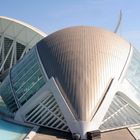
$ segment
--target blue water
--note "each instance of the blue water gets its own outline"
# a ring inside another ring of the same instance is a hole
[[[21,140],[30,132],[31,128],[29,128],[19,125],[4,121],[5,120],[0,120],[0,140]]]

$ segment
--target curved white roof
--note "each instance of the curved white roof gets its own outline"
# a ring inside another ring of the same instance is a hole
[[[0,16],[0,34],[4,34],[4,36],[6,36],[11,39],[16,38],[16,40],[20,43],[24,45],[28,45],[29,48],[35,45],[38,41],[47,36],[47,34],[32,26],[28,24],[21,21],[19,21],[15,19],[10,18],[2,16]]]
[[[2,16],[0,16],[0,72],[3,73],[10,68],[21,58],[38,42],[42,39],[47,36],[46,33],[45,33],[34,27],[26,23],[19,21],[18,20]]]

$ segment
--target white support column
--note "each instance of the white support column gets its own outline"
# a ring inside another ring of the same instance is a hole
[[[20,55],[20,59],[25,55],[28,49],[28,47],[25,47],[24,52],[23,50],[21,57]]]
[[[11,57],[10,68],[12,68],[13,62],[13,60],[15,65],[16,50],[16,40],[13,40],[13,45],[12,56]]]
[[[1,52],[2,59],[1,64],[1,66],[4,60],[4,49],[5,51],[4,44],[5,44],[4,41],[4,37],[3,35],[3,40]]]
[[[47,97],[49,93],[52,93],[62,113],[63,114],[68,126],[72,133],[76,133],[80,134],[82,139],[86,139],[86,132],[92,131],[98,129],[107,111],[115,94],[118,90],[119,82],[116,80],[113,81],[111,85],[109,90],[107,92],[105,97],[95,115],[92,119],[93,120],[87,121],[89,122],[85,121],[77,120],[72,112],[58,87],[56,82],[55,82],[54,78],[50,78],[47,83],[33,96],[18,110],[15,116],[15,120],[22,121],[24,121],[25,117],[25,116],[31,109],[37,105],[44,99]]]
[[[103,119],[106,114],[106,113],[108,110],[111,103],[113,99],[113,98],[118,91],[120,84],[118,80],[114,79],[107,93],[106,94],[106,95],[102,103],[97,111],[95,115],[91,121],[92,127],[87,131],[97,130],[100,126]]]
[[[13,48],[14,42],[12,42],[11,46],[5,58],[4,57],[4,62],[3,60],[2,64],[0,68],[0,70],[1,72],[5,64],[7,59],[8,59],[8,57],[10,54]],[[4,52],[3,51],[3,53],[4,53]]]
[[[14,50],[14,54],[13,63],[16,64],[17,62],[17,40],[15,40]]]
[[[0,54],[2,56],[1,66],[0,66],[0,73],[3,70],[4,65],[6,61],[5,61],[4,50],[5,48],[4,48],[4,37],[5,37],[5,33],[6,33],[6,31],[8,30],[10,26],[13,25],[11,24],[12,21],[5,28],[1,34],[1,42],[0,42]],[[8,58],[8,57],[7,58]],[[4,64],[3,64],[4,63]],[[2,65],[3,65],[3,66]]]
[[[82,139],[86,139],[86,132],[93,131],[98,129],[104,117],[115,94],[118,90],[119,82],[116,80],[113,81],[111,85],[109,90],[107,92],[106,96],[103,101],[95,115],[91,121],[86,121],[76,120],[76,119],[71,111],[71,110],[65,100],[54,79],[52,78],[51,78],[48,83],[49,92],[50,90],[52,94],[53,93],[54,96],[64,116],[70,129],[72,133],[76,133],[80,134]]]
[[[0,48],[0,53],[1,55],[1,51],[4,45],[4,41],[5,33],[11,25],[11,21],[2,32],[1,35],[2,41],[1,39]]]
[[[44,98],[51,92],[49,91],[48,90],[47,85],[44,85],[38,92],[27,101],[24,105],[20,107],[20,109],[16,112],[15,117],[14,119],[19,121],[24,122],[25,115],[34,107],[39,104],[42,100],[42,99],[46,99]]]
[[[78,130],[79,124],[77,124],[77,119],[76,121],[75,117],[71,111],[71,110],[65,100],[55,81],[54,78],[51,78],[48,82],[47,86],[48,86],[49,91],[54,95],[55,99],[57,102],[57,103],[59,106],[65,118],[70,129],[71,130],[74,132]]]
[[[1,35],[0,44],[0,54],[1,54],[4,44],[4,34]]]
[[[17,38],[22,32],[25,28],[24,26],[15,36],[14,39],[14,46],[13,50],[14,54],[13,61],[15,65],[17,62],[17,47],[16,42],[17,44]]]
[[[33,96],[22,106],[21,107],[17,112],[15,116],[15,120],[22,121],[23,123],[26,114],[34,107],[39,104],[42,100],[46,98],[50,92],[52,93],[54,97],[62,112],[69,127],[72,131],[73,132],[78,132],[76,133],[80,132],[78,131],[80,126],[79,125],[79,121],[78,123],[71,111],[62,95],[55,82],[53,78],[52,78]]]

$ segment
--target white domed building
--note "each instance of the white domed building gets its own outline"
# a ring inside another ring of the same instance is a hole
[[[0,93],[9,110],[15,114],[15,120],[55,129],[58,130],[80,135],[81,139],[86,139],[86,133],[98,129],[101,130],[106,130],[140,123],[140,110],[139,106],[140,96],[140,73],[139,75],[140,67],[140,53],[132,47],[131,44],[124,40],[114,33],[101,29],[93,27],[80,26],[78,27],[73,27],[61,30],[51,34],[40,41],[11,69],[9,74],[0,87]]]

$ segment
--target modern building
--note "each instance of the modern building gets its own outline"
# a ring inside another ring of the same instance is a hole
[[[71,133],[78,135],[80,135],[81,139],[86,139],[87,132],[98,130],[104,131],[110,129],[119,128],[124,126],[128,126],[140,123],[140,56],[139,52],[126,41],[114,33],[99,28],[80,26],[78,27],[73,27],[61,30],[51,34],[39,42],[25,55],[23,59],[20,59],[16,65],[12,67],[8,75],[2,83],[0,87],[0,93],[9,110],[15,114],[15,120],[29,123]]]
[[[35,28],[30,25],[14,19],[6,17],[0,16],[0,80],[1,82],[7,73],[8,73],[9,69],[10,68],[30,50],[35,44],[43,38],[47,36],[46,34],[39,30]]]

